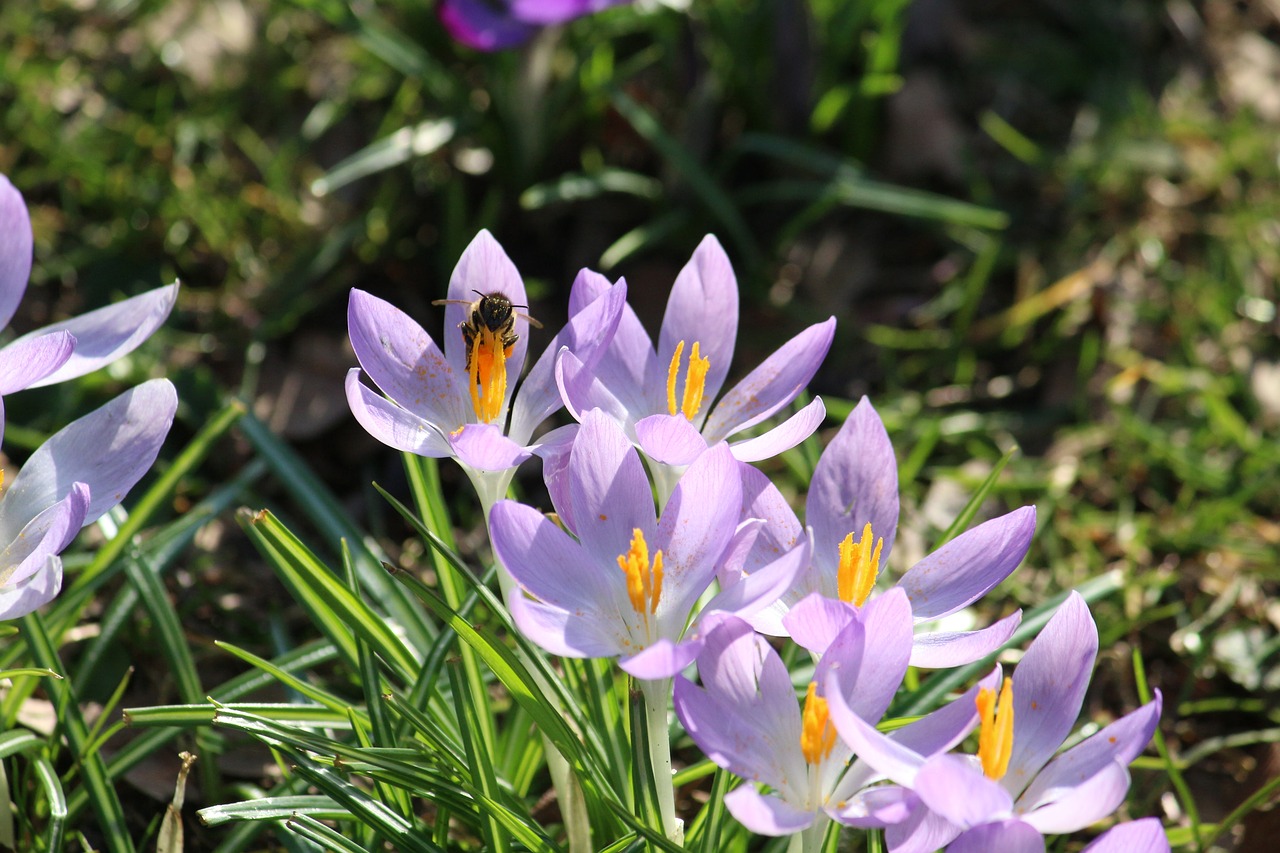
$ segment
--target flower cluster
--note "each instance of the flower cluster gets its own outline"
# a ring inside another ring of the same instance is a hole
[[[167,379],[147,381],[61,429],[37,449],[0,496],[0,620],[18,618],[49,602],[60,590],[63,576],[60,555],[82,527],[117,505],[151,466],[172,423],[177,403],[176,391]],[[158,328],[171,311],[177,292],[176,283],[25,334],[0,347],[0,430],[3,426],[3,397],[27,388],[46,386],[85,375],[132,351]],[[5,176],[0,175],[0,326],[9,324],[27,287],[33,256],[33,231],[24,198]]]
[[[457,459],[478,487],[512,620],[527,637],[553,655],[613,659],[659,703],[654,731],[664,738],[669,708],[705,755],[743,780],[724,800],[729,812],[753,833],[800,836],[798,849],[818,850],[831,822],[883,831],[889,851],[1044,850],[1043,835],[1073,832],[1107,818],[1121,803],[1129,787],[1128,764],[1143,750],[1160,718],[1161,696],[1060,753],[1082,707],[1098,648],[1098,632],[1083,598],[1070,593],[1008,675],[998,665],[958,697],[905,725],[879,730],[911,667],[938,669],[979,662],[1008,644],[1021,620],[1019,611],[977,631],[939,631],[937,623],[977,602],[1012,573],[1027,555],[1036,524],[1035,508],[1025,506],[967,530],[895,577],[886,570],[899,519],[897,465],[887,431],[868,399],[857,404],[824,450],[809,485],[803,523],[768,477],[752,464],[789,449],[813,434],[827,413],[818,398],[770,430],[760,426],[795,401],[827,354],[834,334],[834,317],[803,330],[726,391],[738,325],[738,288],[728,258],[714,237],[705,238],[675,280],[656,342],[626,302],[626,285],[583,270],[570,294],[569,319],[517,389],[530,320],[520,276],[493,237],[481,232],[459,262],[448,291],[442,347],[406,315],[371,294],[353,290],[348,318],[359,365],[347,378],[348,399],[359,422],[384,443],[412,453]],[[1090,851],[1168,850],[1159,822],[1146,820],[1116,826],[1093,842]],[[538,455],[554,514],[504,497],[517,465]],[[800,685],[767,635],[790,638],[811,665]],[[576,422],[540,435],[537,428],[562,405]],[[360,380],[366,374],[385,397]]]
[[[563,23],[616,6],[630,2],[630,0],[443,0],[438,9],[438,15],[452,37],[460,42],[478,50],[495,51],[514,47],[528,41],[540,28]]]

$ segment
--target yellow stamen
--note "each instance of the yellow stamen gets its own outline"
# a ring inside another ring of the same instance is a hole
[[[477,420],[482,423],[491,423],[499,417],[507,388],[507,373],[505,363],[511,352],[511,348],[503,348],[501,335],[481,328],[476,334],[471,351],[468,356],[469,390]]]
[[[839,598],[843,601],[861,607],[869,596],[878,575],[880,558],[883,544],[883,537],[875,541],[874,552],[872,548],[873,539],[871,525],[868,521],[864,527],[861,540],[855,544],[851,531],[839,545],[839,559],[837,575],[837,589]]]
[[[802,728],[800,743],[803,756],[808,764],[817,765],[831,753],[836,741],[837,733],[829,718],[827,700],[816,695],[816,682],[809,683],[802,715]]]
[[[1005,677],[998,701],[998,711],[995,690],[981,687],[975,701],[980,720],[978,755],[985,775],[992,780],[1000,780],[1007,771],[1012,751],[1014,711],[1012,693],[1012,679]]]
[[[667,388],[668,410],[673,417],[678,411],[691,421],[697,415],[702,403],[710,360],[700,356],[700,344],[697,340],[692,345],[680,407],[677,410],[676,389],[685,342],[681,340],[677,345],[668,369]]]
[[[660,598],[663,578],[663,562],[661,549],[654,553],[651,564],[646,541],[640,528],[634,528],[629,551],[618,557],[618,565],[626,575],[629,600],[635,612],[643,616],[647,624],[648,614],[655,612]]]

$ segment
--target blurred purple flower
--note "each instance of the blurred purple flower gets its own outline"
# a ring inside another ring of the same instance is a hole
[[[178,285],[172,284],[25,334],[0,348],[0,425],[3,417],[3,396],[25,388],[46,386],[81,376],[106,365],[131,351],[150,336],[167,317],[175,302]],[[22,195],[4,175],[0,175],[0,327],[7,325],[14,315],[27,287],[33,256],[33,236],[30,218]]]
[[[996,710],[994,690],[980,698],[978,708],[983,718],[978,756],[944,754],[932,756],[900,746],[833,701],[831,714],[838,730],[864,760],[898,785],[879,792],[894,808],[868,808],[841,816],[847,824],[886,827],[885,837],[890,853],[925,853],[946,845],[952,853],[996,850],[1044,851],[1043,835],[1074,832],[1108,816],[1121,804],[1129,786],[1128,764],[1140,754],[1160,720],[1161,695],[1054,758],[1078,718],[1098,648],[1097,628],[1083,599],[1073,591],[1030,646],[1006,685]]]
[[[485,51],[496,51],[518,46],[531,38],[540,27],[562,23],[630,2],[630,0],[443,0],[437,11],[441,20],[453,38],[472,48]]]
[[[780,347],[715,403],[730,370],[739,324],[739,297],[736,278],[724,250],[714,236],[706,236],[675,280],[669,297],[656,348],[631,307],[626,306],[611,344],[593,367],[567,353],[557,363],[557,376],[565,403],[572,415],[598,407],[615,419],[650,459],[679,470],[707,448],[763,421],[791,402],[807,385],[829,350],[834,335],[835,317],[807,328]],[[821,400],[817,398],[788,420],[759,436],[731,444],[734,457],[747,462],[769,458],[803,441],[818,427],[826,413]],[[570,296],[571,316],[610,289],[607,280],[599,276],[580,276]]]
[[[171,426],[177,403],[175,388],[167,379],[148,380],[61,429],[36,450],[0,498],[0,618],[10,619],[25,615],[51,600],[62,587],[62,563],[58,555],[72,540],[78,531],[118,504],[151,466]]]
[[[870,402],[864,397],[820,456],[807,497],[805,517],[813,543],[813,558],[780,601],[750,619],[762,633],[787,636],[782,617],[794,607],[804,607],[805,617],[796,621],[802,633],[790,635],[803,646],[818,654],[851,617],[849,613],[872,595],[880,568],[892,549],[899,515],[897,465],[887,432]],[[1005,579],[1025,557],[1035,528],[1035,508],[1029,505],[970,529],[918,562],[892,585],[906,590],[917,626],[946,617],[973,603]],[[807,535],[787,501],[762,472],[743,464],[743,518],[763,519],[753,543],[722,567],[721,582],[728,588]],[[983,630],[968,632],[922,632],[915,636],[911,665],[938,668],[961,665],[984,657],[1008,640],[1020,621],[1020,610]]]
[[[562,406],[554,375],[555,358],[563,347],[593,364],[595,350],[607,342],[617,324],[627,294],[624,287],[593,302],[563,328],[532,368],[516,393],[512,390],[525,362],[529,322],[525,310],[527,299],[523,281],[501,246],[487,231],[481,231],[460,257],[448,286],[443,351],[414,319],[385,301],[357,288],[351,291],[348,314],[349,333],[360,367],[351,369],[346,380],[347,397],[354,416],[371,435],[391,447],[428,457],[455,457],[474,482],[486,509],[504,495],[513,470],[530,455],[533,430]],[[480,333],[470,348],[459,327],[471,317],[471,305],[478,295],[503,295],[516,308],[511,329],[517,338],[509,347],[500,346],[496,336]],[[483,374],[469,370],[472,356],[491,360]],[[363,371],[387,397],[382,397],[359,380]]]
[[[1103,833],[1086,847],[1081,853],[1170,853],[1171,846],[1158,818],[1144,818],[1114,826]]]
[[[567,503],[555,503],[559,517],[576,539],[535,508],[505,499],[491,510],[490,529],[494,552],[523,591],[507,597],[515,622],[525,635],[552,653],[570,657],[619,657],[622,669],[639,679],[670,678],[694,660],[703,636],[697,623],[690,627],[690,616],[715,576],[717,562],[735,534],[740,496],[735,462],[723,442],[700,456],[679,480],[660,518],[656,513],[650,484],[638,454],[617,425],[602,412],[585,413],[567,463]],[[771,602],[791,581],[800,564],[808,559],[807,546],[801,546],[761,571],[756,584],[718,595],[703,607],[701,613],[748,613]]]

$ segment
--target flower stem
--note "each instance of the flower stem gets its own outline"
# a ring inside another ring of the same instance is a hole
[[[657,791],[659,809],[664,833],[677,844],[683,844],[683,822],[676,817],[668,717],[669,700],[672,694],[672,678],[654,680],[640,680],[639,685],[644,699],[651,769]]]

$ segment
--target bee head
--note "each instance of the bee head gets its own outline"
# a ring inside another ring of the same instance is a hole
[[[475,305],[475,309],[485,326],[491,331],[495,332],[510,324],[512,320],[514,306],[506,295],[496,292],[489,294],[481,294]]]

